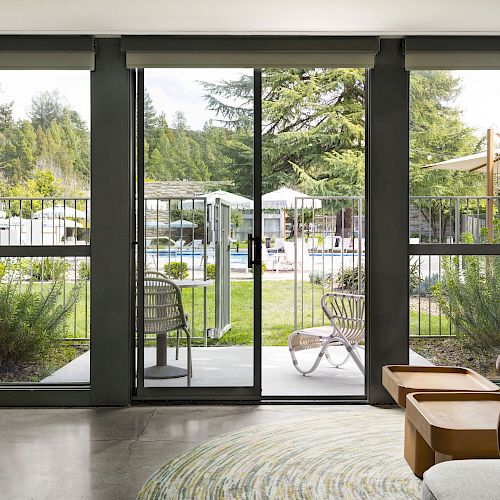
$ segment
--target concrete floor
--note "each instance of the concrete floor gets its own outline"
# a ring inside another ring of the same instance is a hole
[[[147,478],[164,463],[196,445],[224,433],[239,430],[251,425],[312,416],[328,412],[363,411],[371,408],[367,406],[233,406],[203,407],[199,406],[110,408],[92,409],[0,409],[0,497],[5,499],[66,500],[78,499],[107,500],[133,500]]]
[[[262,350],[262,376],[263,383],[262,392],[263,396],[347,396],[364,394],[364,377],[351,359],[340,368],[334,368],[324,359],[314,373],[304,377],[294,369],[287,346],[265,346]],[[244,346],[193,348],[193,372],[192,387],[253,386],[253,348]],[[86,352],[42,381],[48,383],[89,382],[90,352]],[[146,380],[145,387],[187,387],[187,378]],[[297,356],[300,364],[305,367],[311,367],[318,353],[317,349],[299,352]],[[174,358],[174,349],[168,349],[168,363],[177,366],[186,367],[186,349],[181,349],[178,362]],[[145,349],[145,367],[155,364],[155,349],[150,347]],[[430,364],[427,360],[410,350],[410,364]],[[330,350],[334,360],[342,360],[345,356],[345,350],[341,347],[335,347]],[[360,349],[360,356],[365,352]]]

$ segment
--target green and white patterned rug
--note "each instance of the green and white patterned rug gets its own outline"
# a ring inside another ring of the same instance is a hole
[[[195,447],[167,463],[147,481],[138,496],[140,500],[163,499],[253,499],[405,499],[420,498],[420,481],[413,474],[403,457],[403,414],[400,410],[371,408],[364,411],[323,410],[314,417],[276,422],[248,427],[243,430],[226,434]]]

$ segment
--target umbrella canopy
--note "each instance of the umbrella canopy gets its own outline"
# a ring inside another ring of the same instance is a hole
[[[214,204],[216,199],[218,198],[230,204],[232,208],[245,210],[246,209],[253,209],[253,201],[250,199],[237,194],[236,194],[221,190],[216,191],[204,194],[202,197],[206,198],[206,204]],[[182,203],[182,209],[193,209],[193,200],[184,200]],[[202,209],[204,206],[204,201],[199,199],[194,201],[194,209]]]
[[[80,223],[73,220],[69,220],[61,218],[49,221],[41,221],[33,219],[22,219],[16,216],[9,218],[0,218],[0,227],[33,226],[37,223],[41,223],[43,227],[56,228],[60,228],[64,227],[69,228],[83,228],[84,226]]]
[[[290,209],[295,208],[295,202],[296,198],[306,198],[298,201],[297,206],[300,208],[321,208],[322,205],[321,200],[310,198],[305,194],[289,188],[281,188],[277,190],[263,195],[262,198],[262,207],[265,209]]]
[[[33,218],[87,218],[87,214],[84,212],[75,208],[61,205],[57,205],[53,207],[49,207],[38,211],[33,214]]]
[[[464,156],[441,162],[427,165],[422,168],[426,169],[455,170],[466,172],[487,173],[487,152],[482,152],[476,154]],[[494,168],[498,168],[500,165],[500,150],[496,150],[494,157]]]
[[[186,220],[177,220],[165,225],[173,229],[180,229],[182,226],[182,229],[189,229],[198,227],[197,224]]]
[[[155,228],[162,229],[168,229],[169,227],[169,225],[167,223],[158,221],[152,221],[150,220],[145,222],[145,227],[149,229],[157,229]],[[184,223],[183,226],[184,228]]]

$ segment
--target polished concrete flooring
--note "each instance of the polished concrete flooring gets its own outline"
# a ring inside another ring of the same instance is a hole
[[[224,433],[242,429],[252,425],[313,416],[318,414],[368,410],[369,406],[205,406],[78,409],[0,409],[0,499],[70,500],[74,499],[119,500],[134,499],[146,479],[164,463],[196,445]]]
[[[262,351],[262,395],[267,396],[362,396],[364,392],[364,377],[351,358],[341,368],[333,368],[326,360],[322,361],[316,371],[304,377],[293,366],[288,347],[284,346],[263,346]],[[192,387],[253,386],[253,348],[244,346],[193,348],[193,370]],[[42,381],[48,383],[88,382],[91,352],[87,352]],[[145,387],[187,387],[187,379],[185,378],[145,380]],[[298,352],[297,357],[302,367],[311,367],[318,354],[318,349]],[[180,367],[186,367],[186,350],[181,348],[178,362],[175,360],[174,349],[168,349],[168,363]],[[410,350],[410,364],[423,365],[432,363],[416,353]],[[145,349],[145,366],[155,365],[155,349],[150,347]],[[329,349],[333,359],[340,361],[344,359],[346,350],[339,346]],[[358,352],[362,358],[365,353],[361,348]]]

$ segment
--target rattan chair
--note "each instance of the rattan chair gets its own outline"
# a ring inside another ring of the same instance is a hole
[[[144,334],[156,334],[158,343],[160,339],[166,343],[167,333],[173,331],[177,331],[177,346],[176,359],[178,359],[179,342],[180,332],[185,331],[187,339],[187,354],[188,386],[190,385],[192,374],[191,337],[189,324],[187,316],[184,312],[181,290],[174,282],[164,277],[163,273],[148,271],[144,277]],[[166,364],[166,351],[165,358],[157,359],[157,365]],[[165,355],[157,351],[159,356]]]
[[[364,375],[364,366],[358,354],[359,342],[364,339],[365,329],[365,295],[358,295],[332,292],[324,295],[321,300],[321,306],[330,323],[329,326],[306,328],[294,332],[289,336],[288,344],[294,366],[303,375],[311,373],[316,369],[324,356],[325,356],[329,363],[338,368],[344,364],[350,356]],[[319,354],[310,369],[302,369],[297,361],[296,352],[319,347]],[[344,346],[347,352],[345,359],[339,363],[335,362],[327,350],[334,346]]]

